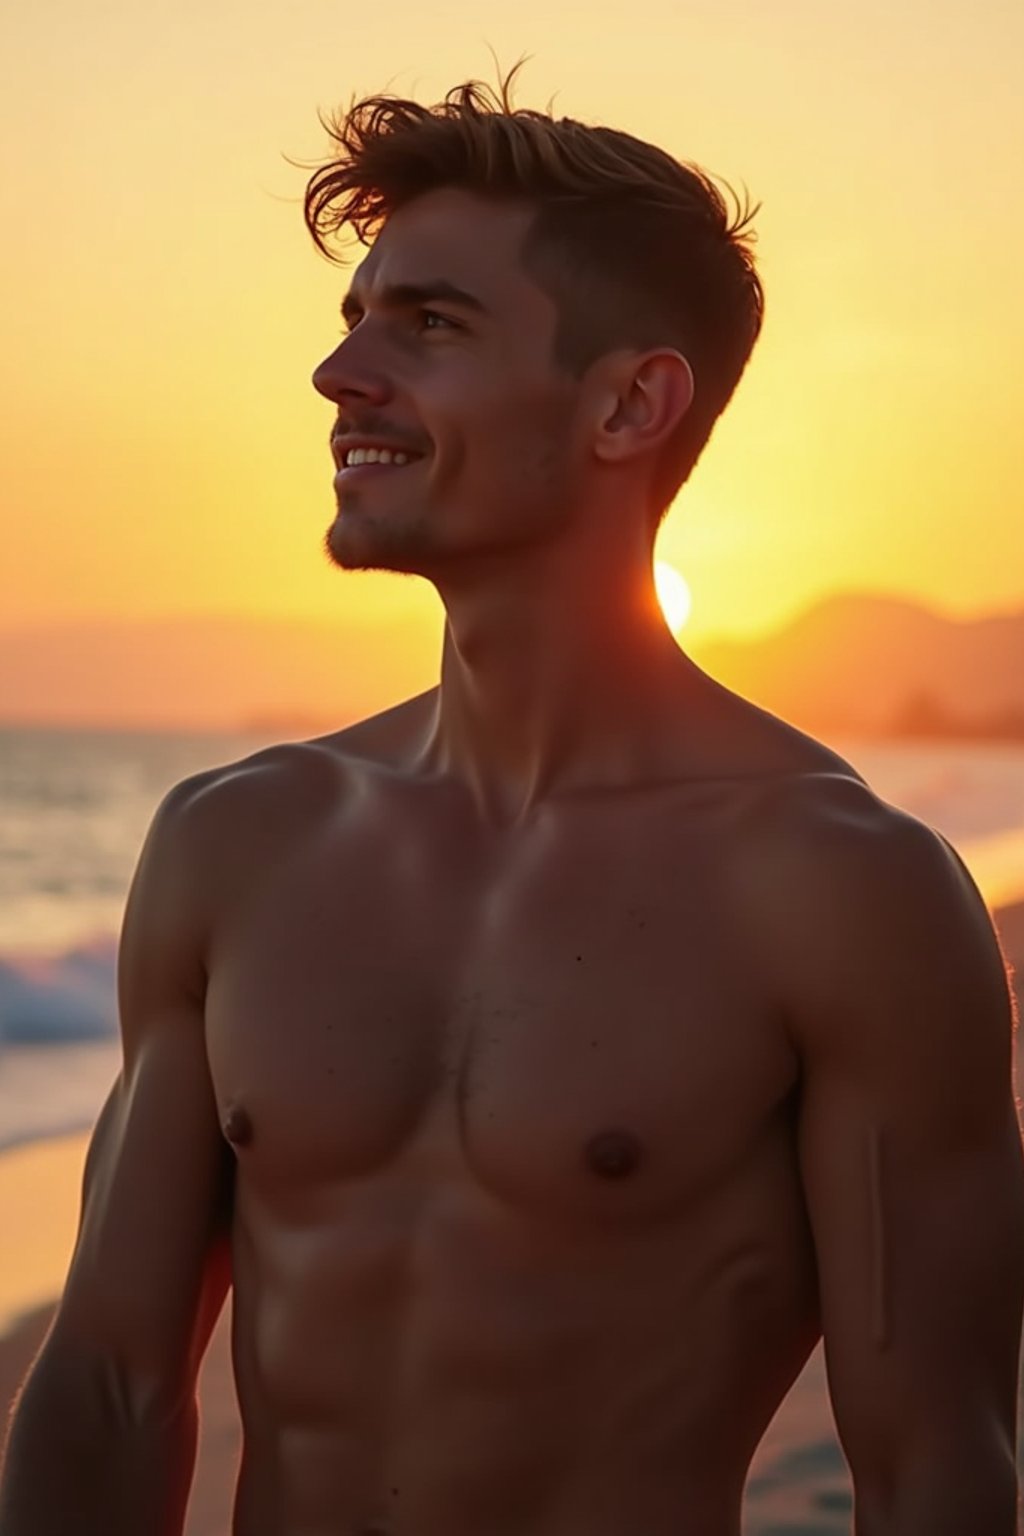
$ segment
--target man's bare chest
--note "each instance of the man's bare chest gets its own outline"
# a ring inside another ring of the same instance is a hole
[[[651,1215],[694,1197],[738,1159],[789,1091],[795,1070],[773,999],[766,994],[732,907],[721,840],[702,823],[661,836],[649,824],[611,829],[586,821],[525,836],[496,857],[480,858],[455,842],[372,827],[275,865],[229,916],[212,957],[206,1017],[211,1068],[222,1121],[254,1180],[270,1185],[336,1185],[399,1167],[430,1179],[471,1177],[497,1196],[536,1211]]]

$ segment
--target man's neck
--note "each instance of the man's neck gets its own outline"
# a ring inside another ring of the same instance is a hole
[[[572,552],[571,568],[564,552],[555,549],[527,566],[504,560],[490,577],[475,570],[472,580],[442,591],[447,613],[436,715],[427,754],[433,765],[464,780],[488,820],[516,821],[542,800],[572,789],[625,786],[672,777],[714,684],[681,652],[665,625],[656,598],[649,558],[615,570]]]

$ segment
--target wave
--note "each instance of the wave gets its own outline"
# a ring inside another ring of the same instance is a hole
[[[116,969],[117,939],[106,934],[54,955],[20,954],[0,956],[0,1045],[59,1045],[111,1039],[117,1033]]]

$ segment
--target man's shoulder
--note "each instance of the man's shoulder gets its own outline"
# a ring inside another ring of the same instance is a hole
[[[778,860],[805,858],[819,864],[823,837],[843,839],[856,845],[866,839],[887,842],[914,826],[927,836],[935,836],[911,815],[890,804],[877,794],[852,762],[833,747],[746,699],[730,697],[726,731],[721,731],[727,757],[736,767],[725,767],[722,779],[743,785],[750,792],[743,797],[749,812],[742,827],[742,842],[755,863],[762,857],[778,868]]]
[[[432,695],[425,693],[327,734],[303,740],[290,740],[266,745],[241,758],[197,772],[176,784],[166,796],[158,815],[179,824],[197,824],[206,831],[225,824],[261,818],[269,814],[313,818],[336,805],[339,797],[374,773],[399,769],[408,754],[409,745],[426,714]]]
[[[167,840],[194,837],[201,846],[227,827],[262,817],[273,809],[293,804],[297,810],[310,806],[309,792],[331,776],[336,759],[316,741],[291,741],[268,745],[235,760],[207,768],[182,779],[168,791],[157,810],[151,833]]]
[[[789,789],[798,801],[812,789],[814,779],[842,778],[865,786],[865,781],[854,766],[834,748],[772,712],[713,681],[699,722],[708,764],[707,773],[726,782],[746,784],[756,792],[763,787],[769,800],[776,791]]]
[[[773,910],[807,923],[842,914],[850,921],[860,909],[895,910],[911,899],[926,902],[943,892],[962,902],[966,886],[974,890],[967,870],[951,845],[937,830],[907,810],[885,800],[851,765],[824,747],[787,771],[764,777],[752,802],[747,825],[743,868],[755,891]]]
[[[278,742],[183,778],[165,794],[150,823],[133,881],[132,913],[146,916],[148,929],[208,935],[234,903],[271,871],[301,852],[321,847],[347,805],[363,803],[368,783],[398,769],[399,737],[411,735],[410,714],[423,713],[418,700],[413,700],[338,731],[314,739]]]
[[[895,1027],[905,1034],[916,1020],[934,1019],[951,997],[991,999],[990,1013],[1001,1029],[1007,1012],[1005,967],[986,905],[961,857],[941,833],[908,811],[884,800],[855,772],[830,767],[786,775],[764,785],[740,864],[741,898],[749,932],[784,1009],[804,1041],[842,1038],[844,1022],[858,1039],[875,1032],[885,1036]]]

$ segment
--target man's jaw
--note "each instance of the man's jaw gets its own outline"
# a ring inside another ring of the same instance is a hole
[[[331,563],[344,570],[375,570],[403,574],[424,575],[424,542],[422,529],[404,524],[399,516],[367,514],[361,496],[358,506],[339,507],[338,515],[328,530],[325,539],[325,549]]]

